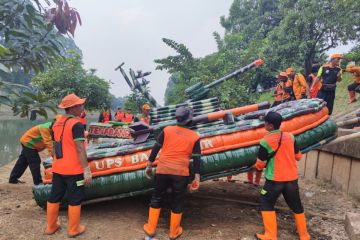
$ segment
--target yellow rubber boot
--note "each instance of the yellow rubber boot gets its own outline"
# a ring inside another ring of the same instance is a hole
[[[80,223],[81,205],[73,206],[69,205],[68,208],[68,216],[69,220],[68,227],[68,236],[71,237],[75,237],[85,232],[86,229],[85,226],[78,224]]]
[[[169,236],[171,240],[175,240],[176,239],[183,233],[183,229],[180,225],[182,216],[182,213],[175,213],[171,211],[170,226],[170,232]]]
[[[148,222],[145,224],[144,224],[143,228],[145,232],[148,236],[153,237],[155,236],[157,226],[159,217],[160,215],[161,208],[151,208],[150,206],[149,211]]]
[[[60,225],[58,221],[58,215],[59,211],[60,203],[53,203],[47,202],[47,227],[45,233],[45,234],[49,235],[53,234],[60,229]]]
[[[256,237],[261,240],[277,240],[277,228],[276,215],[275,211],[261,211],[262,215],[265,232],[264,234],[256,234]]]
[[[303,213],[299,214],[294,214],[295,222],[296,224],[299,237],[300,240],[310,240],[310,235],[309,235],[307,230],[305,214]]]

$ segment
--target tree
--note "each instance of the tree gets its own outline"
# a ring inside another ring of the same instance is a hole
[[[350,41],[359,41],[360,31],[360,9],[357,4],[352,1],[310,0],[301,0],[295,1],[285,0],[281,2],[280,7],[285,14],[281,22],[269,35],[269,44],[267,50],[269,54],[281,57],[290,64],[293,63],[304,68],[306,73],[308,74],[315,59],[323,59],[327,51],[342,44],[346,44]]]
[[[32,79],[32,83],[39,88],[40,91],[47,95],[49,99],[54,99],[59,100],[66,95],[73,92],[79,96],[87,98],[87,103],[86,107],[90,109],[98,109],[110,106],[111,98],[109,91],[109,82],[96,76],[96,69],[87,70],[83,69],[80,55],[75,54],[73,58],[61,58],[56,60],[53,67],[46,71],[37,75]]]
[[[143,95],[136,91],[134,91],[134,92],[127,96],[125,96],[125,101],[123,107],[126,111],[126,109],[131,109],[132,111],[132,113],[141,113],[141,108],[143,104],[147,103],[147,101],[144,97]]]
[[[37,1],[25,0],[21,1],[17,0],[3,0],[0,6],[0,44],[2,44],[7,48],[7,52],[0,58],[0,64],[4,67],[12,68],[16,66],[27,72],[34,70],[35,72],[44,71],[46,66],[51,65],[57,57],[61,56],[61,54],[65,40],[64,36],[58,33],[66,34],[68,31],[73,34],[77,23],[67,15],[72,14],[79,14],[73,9],[69,8],[68,4],[62,0],[56,1],[57,7],[47,10]],[[54,25],[56,26],[58,31],[54,30]]]
[[[241,42],[242,37],[241,34],[227,36],[222,40],[215,33],[215,39],[222,42],[222,46],[217,53],[211,54],[203,58],[193,58],[191,54],[184,44],[179,44],[172,40],[167,40],[166,44],[175,49],[178,55],[174,56],[170,56],[164,59],[155,60],[156,63],[160,64],[160,69],[166,69],[172,74],[169,80],[165,96],[165,100],[166,104],[174,104],[182,102],[186,100],[185,89],[199,82],[207,84],[232,72],[240,67],[249,63],[255,59],[254,56],[248,58],[247,52],[243,50],[242,45],[237,43]],[[253,101],[252,97],[249,93],[251,82],[247,80],[248,73],[232,80],[227,81],[211,91],[211,96],[218,96],[222,102],[222,107],[227,108],[246,104]],[[177,46],[181,46],[180,50]]]
[[[12,107],[15,115],[20,113],[23,117],[28,116],[29,110],[33,113],[43,113],[47,107],[43,95],[32,88],[28,88],[14,84],[9,84],[3,81],[8,81],[17,82],[14,78],[23,79],[23,84],[27,84],[29,78],[35,73],[43,71],[54,63],[56,59],[62,56],[66,52],[69,45],[74,45],[72,41],[62,35],[69,33],[73,35],[78,21],[80,21],[80,17],[77,11],[69,6],[65,0],[53,0],[56,6],[48,10],[41,4],[39,0],[3,0],[0,5],[0,100],[0,104],[6,104]],[[17,86],[13,91],[8,91],[9,86]],[[45,2],[50,6],[50,1]]]
[[[124,97],[117,97],[113,95],[111,95],[111,109],[116,110],[117,110],[118,107],[121,107],[121,109],[124,105],[125,100]]]

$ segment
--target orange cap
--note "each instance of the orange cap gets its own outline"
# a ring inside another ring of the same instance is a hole
[[[64,109],[72,107],[78,105],[83,105],[85,103],[86,99],[87,98],[82,99],[80,98],[76,95],[72,93],[64,97],[58,107],[62,109]]]
[[[286,77],[287,79],[288,76],[286,72],[280,72],[279,77]]]
[[[144,105],[143,103],[142,109],[145,110],[150,110],[151,108],[149,104],[145,103]]]
[[[330,57],[330,59],[334,59],[338,58],[341,59],[342,57],[342,55],[337,53],[336,54],[332,54]]]
[[[290,67],[286,69],[286,74],[288,74],[288,75],[292,73],[290,72],[294,72],[293,71],[292,67]]]

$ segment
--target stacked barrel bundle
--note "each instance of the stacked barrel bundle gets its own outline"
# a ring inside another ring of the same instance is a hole
[[[200,135],[202,152],[201,163],[201,171],[202,181],[223,176],[231,175],[245,171],[255,163],[258,149],[258,144],[265,134],[264,123],[261,119],[269,109],[265,109],[249,107],[249,110],[257,110],[242,115],[236,116],[240,111],[233,111],[234,109],[219,111],[219,104],[216,98],[203,100],[181,104],[190,106],[194,108],[196,117],[208,116],[207,120],[193,126]],[[90,147],[88,151],[89,165],[94,177],[93,182],[85,190],[86,200],[106,199],[127,197],[145,193],[151,191],[152,181],[147,179],[144,175],[146,164],[157,135],[164,127],[175,123],[174,114],[176,105],[154,109],[151,113],[155,130],[144,143],[136,144],[131,140],[121,143],[107,143]],[[335,138],[337,128],[335,122],[329,119],[328,111],[323,101],[318,99],[306,99],[295,101],[282,104],[269,110],[279,112],[283,117],[282,130],[291,132],[296,136],[296,140],[304,152],[319,145],[319,142],[328,141]],[[51,159],[45,162],[45,185],[37,186],[33,188],[34,197],[39,206],[44,207],[51,188]],[[235,115],[234,121],[224,121],[214,116],[222,116]]]

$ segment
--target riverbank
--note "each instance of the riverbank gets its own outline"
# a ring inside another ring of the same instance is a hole
[[[183,226],[185,230],[183,236],[179,239],[201,239],[231,239],[254,240],[253,234],[258,231],[262,231],[262,222],[260,213],[256,203],[258,202],[259,188],[243,183],[246,174],[235,176],[237,182],[233,183],[226,182],[222,179],[216,182],[210,181],[202,183],[200,192],[189,195],[184,214]],[[46,224],[46,212],[35,204],[31,192],[32,182],[29,170],[26,171],[22,180],[26,181],[26,184],[11,185],[6,182],[15,161],[0,168],[0,224],[1,228],[0,239],[4,240],[21,239],[65,239],[67,226],[67,211],[61,211],[60,220],[63,229],[51,237],[42,235]],[[143,239],[142,225],[147,218],[147,210],[150,196],[135,197],[83,206],[82,221],[88,228],[86,233],[77,239]],[[307,213],[309,230],[312,239],[335,240],[348,240],[344,227],[343,219],[346,212],[355,212],[360,213],[358,201],[337,191],[331,186],[323,182],[318,181],[312,182],[300,180],[301,191],[304,207]],[[296,231],[292,215],[281,196],[277,206],[281,208],[278,212],[279,239],[284,240],[296,239]],[[169,220],[169,211],[164,209],[159,222],[157,239],[167,239]]]

